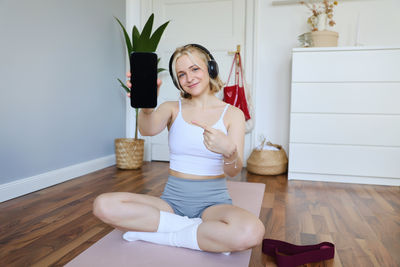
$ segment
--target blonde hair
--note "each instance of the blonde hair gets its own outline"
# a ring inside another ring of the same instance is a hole
[[[181,97],[190,99],[191,95],[183,90],[179,82],[176,71],[175,66],[176,68],[176,62],[181,56],[186,55],[190,58],[191,61],[200,67],[193,55],[196,51],[200,58],[207,67],[210,59],[207,53],[201,49],[195,46],[191,45],[185,45],[177,48],[172,56],[172,74],[174,81],[181,93]],[[210,77],[210,91],[214,93],[218,92],[223,88],[224,84],[218,74],[217,77],[213,78]],[[208,67],[205,71],[206,71],[208,75]]]

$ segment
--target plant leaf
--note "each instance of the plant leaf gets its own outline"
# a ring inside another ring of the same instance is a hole
[[[142,30],[141,34],[140,35],[139,43],[137,48],[139,52],[152,52],[154,51],[149,50],[149,43],[152,29],[154,20],[154,14],[151,14]]]
[[[152,35],[150,39],[150,46],[152,47],[148,48],[152,50],[150,51],[156,51],[156,50],[161,38],[164,31],[168,25],[170,21],[168,21],[159,27],[157,29]]]
[[[124,90],[128,93],[130,93],[131,92],[129,88],[119,79],[116,79],[120,82],[121,88],[122,86]]]
[[[123,31],[125,39],[127,49],[128,53],[129,56],[133,50],[131,43],[131,41],[127,32],[125,28],[118,18],[116,17],[114,17],[117,21],[121,27]]]
[[[144,27],[143,28],[141,35],[142,38],[149,39],[151,34],[152,29],[154,20],[154,14],[151,14],[146,23]]]
[[[140,41],[139,42],[140,36],[140,34],[136,26],[134,26],[132,30],[132,45],[133,51],[137,51],[138,44]]]
[[[167,69],[161,68],[157,68],[157,73],[159,73],[166,70]],[[157,61],[157,67],[159,63],[161,59],[161,58],[158,58]]]

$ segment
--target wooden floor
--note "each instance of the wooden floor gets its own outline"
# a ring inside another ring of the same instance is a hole
[[[286,175],[276,176],[261,176],[249,174],[243,169],[242,174],[230,180],[266,183],[266,188],[260,218],[266,226],[266,237],[283,240],[298,244],[311,244],[323,241],[330,241],[336,244],[335,259],[323,264],[329,266],[400,266],[400,187],[395,187],[298,181],[287,181]],[[153,162],[144,164],[141,170],[129,171],[122,171],[113,166],[79,178],[18,198],[0,204],[0,266],[62,266],[113,229],[98,220],[91,214],[92,203],[95,197],[101,193],[112,191],[127,191],[160,196],[166,181],[168,167],[167,163]],[[275,266],[273,259],[262,254],[260,245],[253,250],[250,266],[258,267],[265,266]]]

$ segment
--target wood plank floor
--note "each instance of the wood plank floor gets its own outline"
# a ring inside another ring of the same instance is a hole
[[[400,266],[400,187],[362,185],[300,181],[287,181],[286,175],[274,176],[261,176],[247,173],[244,169],[241,174],[229,180],[266,183],[266,188],[260,218],[266,226],[266,237],[304,245],[327,241],[335,242],[336,248],[335,259],[317,266]],[[0,204],[0,266],[63,266],[113,229],[98,220],[91,213],[92,203],[95,197],[101,193],[112,191],[127,191],[160,196],[167,178],[168,164],[161,162],[148,162],[139,170],[127,171],[119,170],[113,166],[58,185],[23,196]],[[260,245],[253,250],[250,267],[275,266],[273,259],[262,254]]]

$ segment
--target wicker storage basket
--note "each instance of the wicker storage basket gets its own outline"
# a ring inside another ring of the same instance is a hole
[[[116,164],[118,168],[123,169],[136,169],[140,168],[143,164],[144,144],[144,139],[124,138],[115,139],[115,144]]]
[[[279,145],[273,144],[269,142],[267,144],[275,147],[280,150],[266,150],[254,149],[249,157],[247,161],[247,169],[249,172],[261,175],[275,175],[282,174],[287,172],[288,159],[285,150]]]

